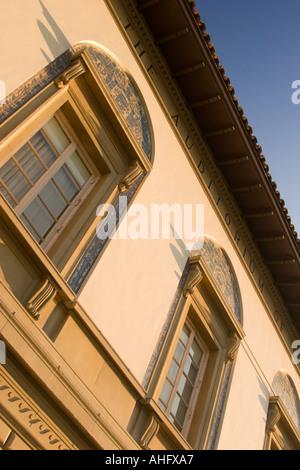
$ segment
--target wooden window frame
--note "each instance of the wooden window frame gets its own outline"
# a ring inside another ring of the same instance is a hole
[[[291,417],[279,396],[271,396],[269,399],[269,406],[266,427],[266,433],[264,445],[264,450],[300,450],[300,432]]]
[[[78,219],[71,214],[65,219],[63,229],[41,248],[46,249],[48,256],[66,279],[70,276],[85,250],[94,236],[99,222],[96,213],[97,206],[104,203],[114,204],[121,193],[120,187],[129,187],[142,173],[146,173],[152,169],[151,163],[137,143],[127,122],[102,81],[86,49],[83,49],[73,54],[71,67],[32,98],[0,126],[0,165],[7,161],[14,152],[21,147],[55,114],[59,112],[72,135],[80,134],[79,141],[83,141],[79,147],[85,161],[91,162],[96,167],[100,177],[95,180],[78,205]],[[139,167],[129,179],[126,177],[135,164]],[[68,226],[75,228],[75,235],[68,234]],[[74,118],[77,124],[72,126]]]
[[[66,121],[60,109],[50,118],[54,117],[64,132],[69,141],[69,144],[64,151],[60,153],[42,125],[37,131],[41,130],[59,156],[48,169],[28,140],[27,142],[30,148],[32,147],[34,153],[43,166],[45,171],[35,184],[30,183],[32,187],[24,196],[19,203],[15,200],[16,205],[14,209],[19,216],[23,214],[28,223],[42,240],[40,244],[46,251],[55,243],[61,231],[66,225],[71,217],[75,215],[78,208],[90,192],[94,184],[98,182],[100,177],[100,173],[89,158],[83,146],[78,142],[71,129],[67,127]],[[37,230],[23,213],[32,201],[36,199],[43,188],[47,185],[49,181],[53,179],[59,169],[63,167],[68,159],[76,151],[80,158],[90,173],[90,177],[83,186],[77,181],[75,176],[73,176],[71,170],[69,170],[74,179],[79,187],[78,192],[71,202],[66,200],[67,205],[60,217],[57,220],[54,215],[52,216],[55,222],[44,237],[40,236],[37,232]],[[22,173],[26,172],[21,168]],[[13,194],[11,198],[15,199]],[[10,158],[14,158],[13,154]]]
[[[223,412],[217,427],[215,417],[218,412],[219,401],[222,388],[226,375],[228,364],[232,365],[228,387],[230,387],[232,372],[234,368],[238,348],[245,334],[234,314],[229,307],[227,302],[201,256],[197,255],[189,258],[191,276],[188,276],[180,297],[152,375],[147,391],[150,397],[158,403],[164,383],[183,325],[187,322],[192,324],[206,350],[206,363],[201,380],[201,386],[195,395],[190,412],[190,422],[181,434],[194,449],[210,449],[212,436],[215,432],[214,442],[217,442],[222,420]],[[179,432],[174,425],[174,432]]]
[[[208,351],[205,345],[192,322],[187,318],[184,324],[188,327],[191,333],[183,355],[181,363],[177,365],[179,367],[170,397],[167,404],[164,404],[165,408],[165,412],[168,417],[170,417],[171,411],[176,394],[177,394],[180,381],[184,372],[184,368],[186,364],[191,346],[195,338],[197,343],[200,347],[203,353],[198,369],[197,375],[193,387],[193,391],[191,395],[189,403],[187,403],[187,412],[182,427],[181,434],[185,437],[188,433],[192,416],[194,411],[201,385],[208,359]],[[169,368],[174,358],[174,354],[180,339],[180,334],[171,358],[169,362]],[[166,375],[165,381],[169,380]],[[161,396],[158,401],[162,402]]]

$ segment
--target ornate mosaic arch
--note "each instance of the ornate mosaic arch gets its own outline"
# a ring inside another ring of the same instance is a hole
[[[140,97],[130,77],[112,57],[104,51],[101,51],[90,45],[87,49],[90,56],[96,66],[100,76],[107,87],[110,94],[130,128],[138,143],[143,150],[148,159],[151,160],[152,149],[150,128],[146,113]]]
[[[276,395],[280,397],[284,405],[291,417],[295,423],[300,432],[300,418],[299,397],[295,386],[292,380],[288,374],[284,370],[279,370],[274,377],[272,384],[272,387]]]
[[[84,50],[88,55],[99,74],[103,84],[119,110],[138,145],[151,163],[153,150],[150,125],[147,113],[138,90],[128,72],[105,50],[99,46],[89,43],[80,43],[67,50],[44,68],[7,96],[4,102],[0,106],[0,125],[4,122],[45,88],[71,67],[74,55]],[[95,234],[85,252],[79,261],[68,282],[76,294],[84,282],[107,242],[107,240],[100,240]],[[127,203],[129,204],[147,174],[143,173],[130,188],[124,191],[122,195],[127,196]],[[122,216],[125,209],[119,206],[118,200],[115,208],[118,215],[117,224]]]
[[[7,96],[4,103],[0,105],[0,124],[2,123],[60,75],[71,66],[72,55],[85,49],[96,67],[102,80],[105,84],[110,95],[114,101],[128,125],[138,144],[145,154],[149,161],[151,161],[152,153],[152,147],[150,126],[146,111],[139,94],[130,76],[117,62],[111,55],[99,47],[88,43],[83,43],[74,46],[66,51],[43,69]]]

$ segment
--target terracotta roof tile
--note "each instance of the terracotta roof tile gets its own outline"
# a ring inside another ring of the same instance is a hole
[[[265,157],[261,155],[262,150],[261,146],[257,144],[257,139],[253,134],[253,128],[248,124],[248,120],[244,113],[243,107],[239,106],[238,100],[235,96],[235,90],[230,84],[230,79],[225,74],[225,70],[224,66],[220,64],[219,58],[216,54],[215,46],[210,43],[211,39],[209,34],[206,31],[206,25],[201,19],[199,12],[196,9],[196,5],[194,0],[186,0],[190,7],[193,15],[198,25],[200,32],[207,44],[216,65],[230,94],[247,132],[251,140],[255,150],[265,172],[266,176],[270,182],[277,200],[280,206],[295,240],[298,250],[300,247],[300,241],[294,226],[291,222],[291,218],[288,214],[288,210],[285,206],[285,202],[281,197],[280,193],[277,189],[277,184],[272,180],[272,176],[269,172],[269,167],[266,163]]]

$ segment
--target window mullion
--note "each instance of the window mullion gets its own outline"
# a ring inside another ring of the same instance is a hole
[[[83,186],[79,183],[78,179],[77,179],[72,171],[68,165],[67,162],[63,165],[65,165],[72,177],[75,181],[78,186],[79,186],[80,190],[81,190]]]
[[[21,166],[18,162],[14,156],[12,156],[11,159],[23,175],[27,181],[30,185],[32,187],[34,187],[34,185],[33,183]]]
[[[48,169],[44,162],[39,155],[29,140],[27,143],[30,148],[37,158],[42,165],[45,170],[47,171]]]
[[[6,185],[0,177],[0,183],[11,198],[17,206],[18,202],[17,200]]]
[[[181,363],[178,370],[171,395],[169,400],[169,404],[166,413],[169,414],[173,404],[174,399],[178,389],[180,379],[183,373],[183,371],[188,355],[189,348],[188,350],[188,348],[189,340],[186,347],[185,346],[185,351],[182,358]],[[172,361],[174,358],[173,356]]]
[[[55,216],[42,197],[38,193],[37,197],[42,203],[51,216],[54,220],[55,223],[59,222],[58,221],[58,220]]]
[[[67,197],[64,193],[62,189],[59,186],[54,179],[53,177],[51,180],[63,198],[68,205],[69,207],[71,204],[71,203]]]
[[[51,145],[59,156],[61,155],[61,151],[60,153],[59,151],[54,143],[50,137],[48,133],[44,127],[43,127],[40,129],[41,131],[49,142],[50,142]]]

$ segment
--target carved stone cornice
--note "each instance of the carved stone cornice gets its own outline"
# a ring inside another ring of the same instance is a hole
[[[189,297],[187,296],[193,294],[195,287],[200,283],[203,278],[203,272],[201,268],[199,262],[200,258],[200,254],[199,256],[191,256],[189,260],[189,267],[190,267],[183,292],[184,297]]]
[[[139,162],[136,161],[133,165],[129,167],[121,182],[119,184],[118,188],[120,192],[122,192],[131,187],[132,184],[142,175],[143,171],[139,163]]]
[[[46,276],[39,286],[37,291],[30,299],[27,303],[26,308],[33,318],[36,320],[39,318],[39,313],[40,309],[56,295],[57,289],[52,279],[48,276]]]

